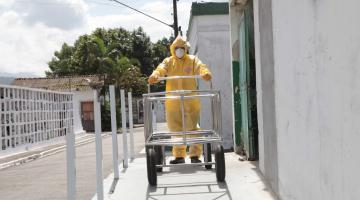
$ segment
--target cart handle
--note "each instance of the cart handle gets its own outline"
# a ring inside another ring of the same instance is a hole
[[[160,77],[159,76],[158,81],[170,80],[177,79],[200,79],[203,77],[200,75],[194,75],[190,76],[174,76]]]
[[[202,76],[200,75],[193,75],[191,76],[172,76],[160,77],[158,78],[158,82],[160,82],[166,80],[182,79],[202,79]],[[209,80],[210,88],[210,90],[213,90],[212,81],[213,80]],[[149,83],[148,85],[148,93],[150,93],[151,92],[150,85]]]

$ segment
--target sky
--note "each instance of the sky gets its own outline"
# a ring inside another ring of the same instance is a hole
[[[174,32],[171,28],[144,16],[110,0],[0,0],[0,76],[13,76],[14,74],[26,76],[44,76],[44,71],[48,69],[47,62],[49,62],[53,56],[54,51],[59,50],[64,42],[73,45],[74,41],[82,34],[88,34],[99,27],[107,28],[122,27],[128,30],[132,30],[140,26],[142,26],[153,42],[164,37],[168,37]],[[172,7],[172,0],[119,0],[169,24],[173,24]],[[186,33],[190,15],[191,3],[195,0],[178,0],[178,14],[179,26],[182,26],[183,33]],[[207,0],[197,2],[223,2],[227,0]]]

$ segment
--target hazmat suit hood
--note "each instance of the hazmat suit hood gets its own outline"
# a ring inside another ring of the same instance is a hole
[[[179,35],[173,42],[170,46],[170,50],[171,56],[175,57],[176,58],[177,58],[175,54],[175,47],[181,47],[185,48],[185,52],[184,57],[180,58],[182,59],[185,58],[188,54],[187,55],[188,49],[188,48],[186,40],[185,40]],[[180,59],[179,57],[178,59]]]

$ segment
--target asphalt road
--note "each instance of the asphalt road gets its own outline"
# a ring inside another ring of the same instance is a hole
[[[48,200],[67,199],[66,183],[66,151],[64,150],[56,154],[42,158],[17,166],[7,168],[0,171],[0,200]],[[95,142],[76,147],[77,191],[77,199],[86,200],[91,199],[96,192],[96,173],[95,150]],[[105,179],[113,170],[112,161],[112,137],[109,135],[104,137],[102,142],[103,150],[103,175]],[[142,128],[136,128],[134,133],[135,149],[136,157],[145,156],[139,153],[144,147],[144,137]],[[118,133],[119,155],[119,161],[122,157],[122,135]]]

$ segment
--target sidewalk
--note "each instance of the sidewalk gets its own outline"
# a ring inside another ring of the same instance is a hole
[[[10,149],[7,151],[0,153],[0,170],[11,166],[18,165],[35,160],[36,159],[48,156],[65,150],[66,145],[66,141],[65,136],[61,137],[35,144],[29,144],[28,146],[24,146],[14,149]],[[75,141],[76,145],[86,144],[95,140],[95,135],[90,133],[80,134],[76,135]]]
[[[104,199],[149,199],[155,200],[166,199],[172,200],[175,199],[195,199],[199,200],[218,199],[223,199],[236,200],[240,199],[247,200],[273,200],[277,199],[272,194],[271,190],[265,184],[254,162],[240,161],[238,155],[234,153],[225,153],[226,163],[226,182],[222,183],[217,183],[214,169],[208,170],[199,166],[173,169],[165,168],[163,173],[158,173],[158,183],[157,187],[148,187],[146,167],[146,160],[144,157],[135,159],[129,165],[129,169],[121,169],[120,178],[112,195],[108,194],[113,181],[113,174],[110,174],[104,181]],[[97,199],[95,194],[93,200]]]

